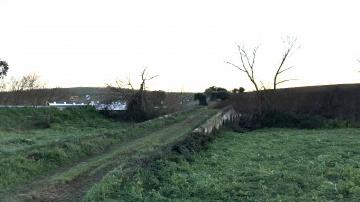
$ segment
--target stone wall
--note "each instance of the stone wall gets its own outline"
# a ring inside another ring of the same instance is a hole
[[[194,130],[193,133],[200,133],[204,135],[208,135],[212,133],[215,130],[217,130],[221,128],[224,124],[229,123],[234,123],[238,121],[241,115],[231,106],[229,106],[222,109],[222,110],[215,115],[209,119],[203,124],[199,127]]]

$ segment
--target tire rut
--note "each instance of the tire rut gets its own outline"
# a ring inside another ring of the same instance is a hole
[[[151,133],[144,137],[119,144],[116,148],[111,149],[105,153],[96,156],[87,160],[60,170],[52,175],[47,176],[40,180],[29,184],[12,196],[7,197],[5,201],[19,201],[46,202],[51,201],[55,202],[66,201],[81,201],[82,198],[86,193],[95,183],[100,181],[108,172],[121,165],[127,163],[129,159],[142,151],[142,152],[156,148],[157,144],[153,144],[155,140],[161,142],[161,145],[165,145],[187,134],[177,134],[180,129],[188,128],[189,133],[204,121],[211,116],[211,115],[203,111],[201,111],[191,115],[186,119],[180,122],[171,125],[158,131]],[[91,166],[86,171],[81,173],[69,181],[60,183],[54,180],[56,176],[60,176],[69,172],[87,163]],[[94,163],[93,167],[90,163]]]

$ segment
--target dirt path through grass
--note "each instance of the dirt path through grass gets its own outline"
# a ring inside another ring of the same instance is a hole
[[[205,109],[196,111],[185,120],[171,125],[165,128],[152,133],[144,137],[122,143],[102,154],[97,156],[75,164],[66,168],[60,169],[56,172],[50,175],[38,180],[18,189],[15,193],[9,193],[9,196],[5,197],[3,201],[81,201],[81,199],[89,188],[95,183],[102,179],[103,176],[114,168],[126,163],[132,158],[144,153],[153,151],[160,147],[175,141],[177,139],[187,134],[214,114],[214,110]]]

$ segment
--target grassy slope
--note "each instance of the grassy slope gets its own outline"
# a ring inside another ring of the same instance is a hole
[[[44,199],[48,199],[50,195],[58,199],[69,201],[79,201],[92,185],[98,181],[108,172],[117,167],[121,167],[127,165],[140,157],[156,151],[160,148],[181,138],[190,132],[196,127],[202,123],[215,113],[217,111],[206,109],[200,109],[188,116],[186,120],[181,121],[147,135],[141,138],[135,139],[124,144],[117,145],[116,147],[109,152],[79,164],[65,171],[51,177],[46,184],[51,186],[42,186],[41,188],[31,192],[30,195]],[[81,187],[74,191],[72,184],[75,184],[76,188]]]
[[[58,167],[69,164],[79,159],[104,152],[109,146],[123,142],[131,139],[138,138],[155,131],[187,118],[187,116],[194,112],[186,112],[164,119],[158,119],[138,124],[113,122],[106,119],[94,111],[86,109],[81,110],[67,110],[61,111],[54,109],[41,109],[37,110],[31,109],[0,109],[0,118],[5,121],[0,121],[0,191],[24,182],[36,176]],[[36,129],[36,124],[32,121],[40,119],[50,112],[52,117],[51,127],[44,129]]]
[[[121,176],[121,170],[119,170],[116,176],[102,182],[104,187],[110,183],[114,185],[110,194],[102,189],[94,190],[88,194],[87,201],[94,201],[100,199],[107,201],[114,199],[128,201],[276,201],[319,201],[338,200],[357,201],[360,197],[360,153],[358,149],[360,142],[360,129],[312,130],[284,129],[264,129],[242,134],[226,131],[223,137],[216,140],[208,150],[195,155],[193,162],[183,160],[179,161],[161,160],[157,162],[155,167],[150,170],[141,169],[132,177]]]
[[[52,113],[53,118],[58,120],[51,123],[51,127],[46,129],[29,129],[27,123],[16,126],[16,119],[8,119],[8,124],[0,126],[0,157],[0,188],[4,188],[3,192],[22,193],[30,191],[27,186],[35,190],[29,194],[42,198],[48,199],[50,193],[53,197],[63,197],[71,199],[72,194],[80,196],[85,187],[90,185],[113,167],[125,161],[128,157],[151,151],[187,133],[217,111],[203,108],[195,110],[176,114],[166,118],[161,118],[137,124],[112,122],[91,110],[60,111],[56,110]],[[15,109],[9,109],[17,112],[19,117],[27,116],[40,117],[48,112],[26,109],[21,110]],[[70,184],[80,179],[88,183],[80,187],[63,187],[64,184]],[[69,195],[54,196],[63,189],[68,189]],[[29,185],[20,186],[35,177],[35,181]],[[1,114],[12,115],[7,108]],[[52,174],[48,171],[56,169]],[[77,193],[69,193],[75,190]],[[92,117],[91,120],[85,117]],[[16,128],[11,129],[11,125]]]

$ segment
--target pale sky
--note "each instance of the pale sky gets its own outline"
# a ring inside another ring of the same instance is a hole
[[[144,67],[148,67],[149,72],[160,76],[148,84],[151,90],[192,91],[202,91],[207,87],[214,85],[230,89],[241,86],[248,90],[253,88],[243,73],[223,61],[229,61],[239,64],[240,60],[237,51],[236,44],[243,44],[249,49],[256,45],[260,45],[255,66],[255,75],[267,85],[271,83],[275,69],[279,65],[284,47],[281,40],[288,35],[297,36],[300,47],[289,60],[287,64],[296,66],[283,77],[299,79],[285,84],[281,87],[360,82],[360,64],[356,61],[360,56],[360,2],[356,0],[300,0],[296,1],[288,0],[240,1],[220,0],[216,1],[184,0],[179,1],[161,0],[133,0],[129,1],[107,0],[0,0],[0,58],[7,61],[10,66],[9,77],[37,72],[50,87],[101,86],[118,78],[125,78],[129,76],[134,80],[138,79],[140,72]]]

